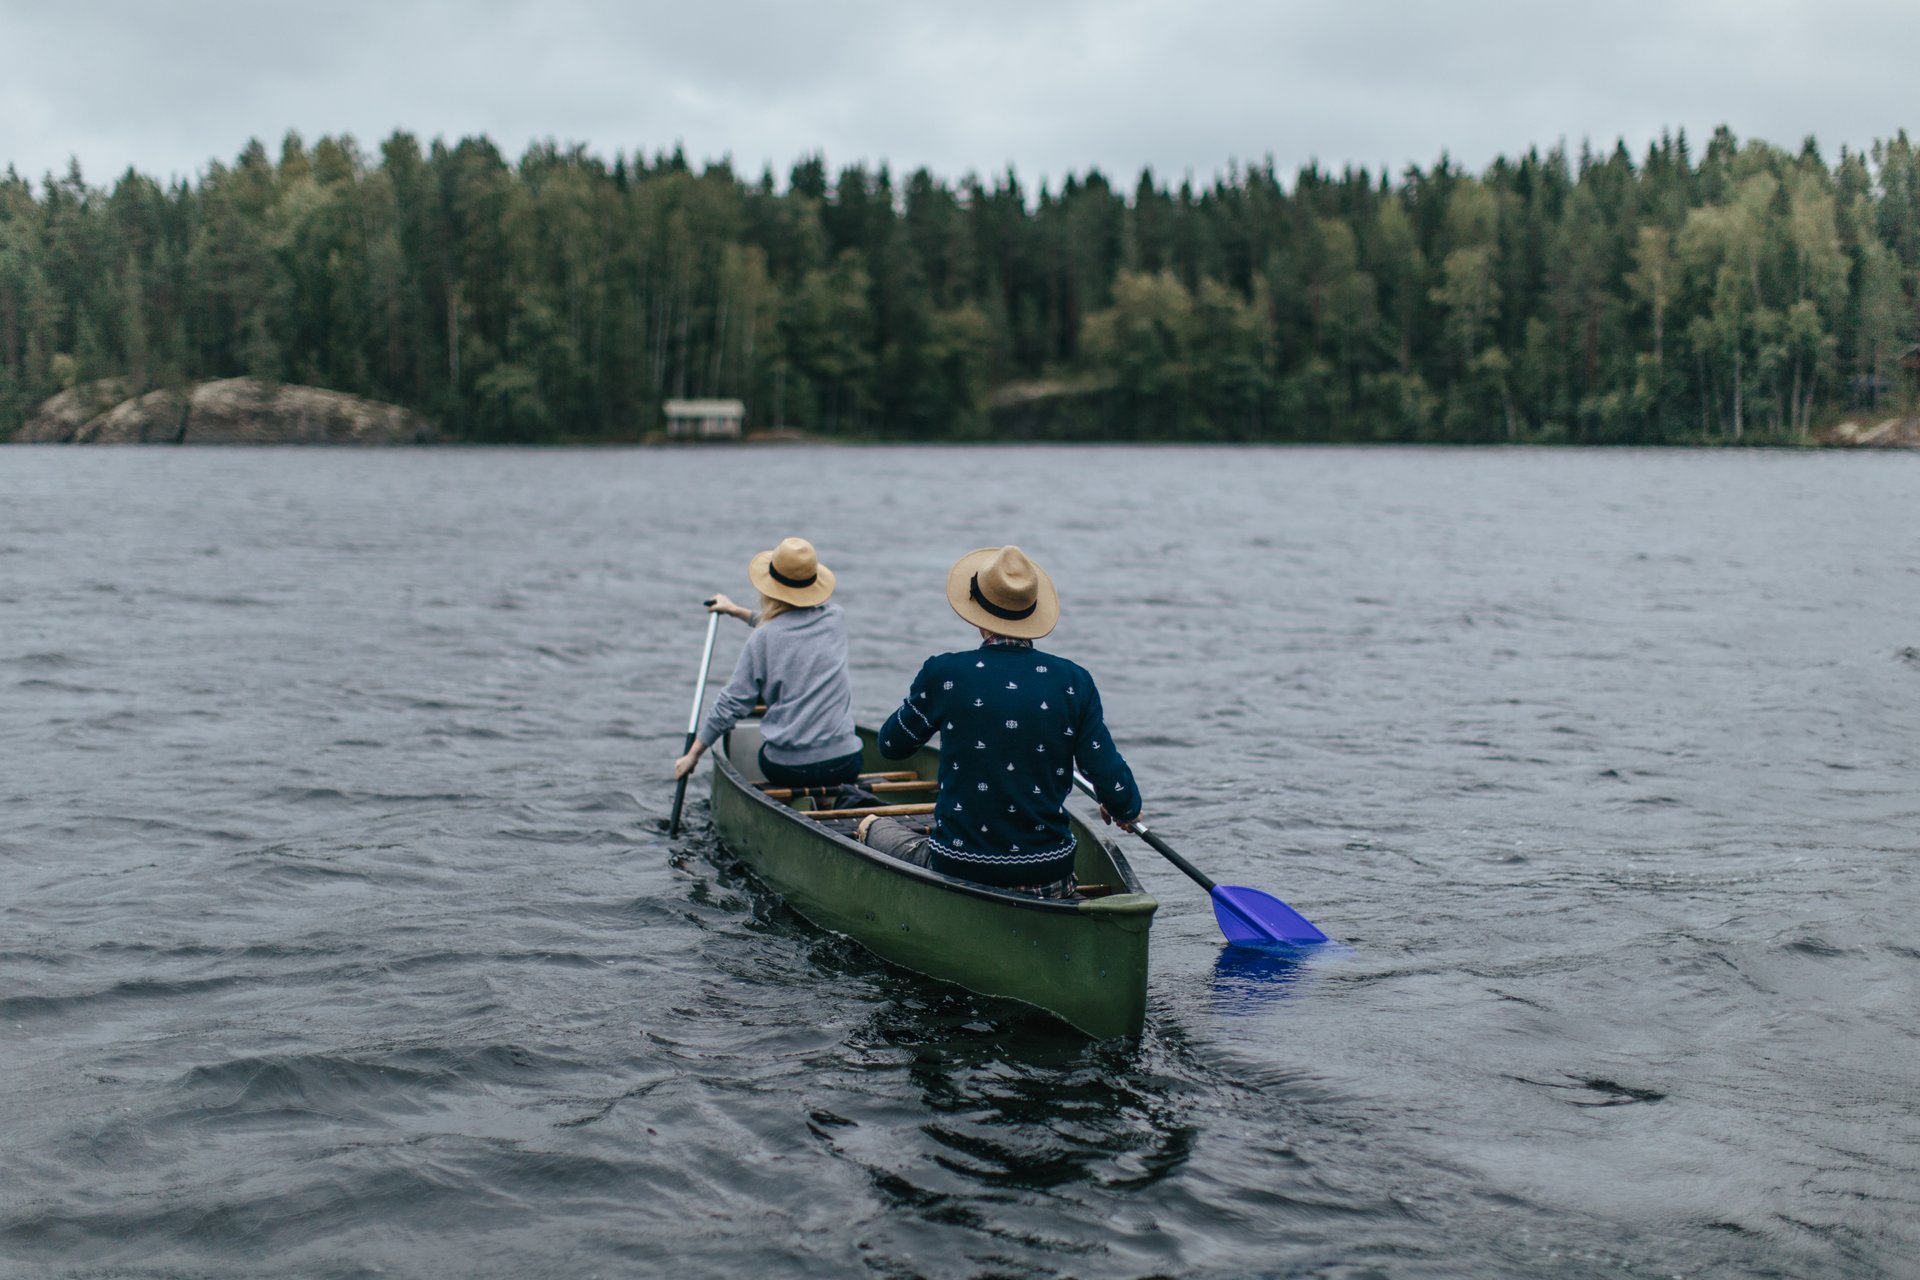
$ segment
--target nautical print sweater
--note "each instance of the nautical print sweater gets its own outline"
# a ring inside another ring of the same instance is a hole
[[[1106,733],[1100,696],[1089,673],[1077,664],[1033,648],[1030,643],[995,640],[975,650],[938,655],[926,660],[903,703],[882,726],[877,745],[888,759],[904,759],[937,732],[941,735],[940,778],[930,844],[932,869],[993,886],[1026,886],[1052,883],[1072,873],[1074,841],[1063,808],[1076,765],[1087,775],[1109,812],[1124,820],[1137,816],[1142,802],[1130,769]]]
[[[861,750],[852,715],[847,642],[843,610],[836,602],[781,613],[750,631],[728,686],[722,691],[698,732],[698,739],[709,747],[761,702],[768,707],[760,723],[765,755],[773,763],[797,766],[838,758]]]

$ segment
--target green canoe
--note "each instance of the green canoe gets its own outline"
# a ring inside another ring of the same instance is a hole
[[[1049,1012],[1086,1034],[1100,1038],[1138,1035],[1143,1027],[1150,930],[1158,901],[1144,893],[1123,855],[1074,814],[1068,813],[1078,841],[1074,874],[1081,885],[1100,895],[1052,902],[965,881],[894,860],[851,839],[852,821],[816,821],[792,803],[766,795],[757,762],[760,739],[757,721],[737,724],[715,756],[710,813],[718,834],[731,852],[811,923],[854,940],[885,960],[984,995],[1010,998]],[[911,770],[924,780],[938,777],[938,751],[928,746],[903,763],[884,760],[874,744],[874,731],[863,727],[864,769],[874,772]],[[932,800],[932,790],[884,795],[883,800]]]

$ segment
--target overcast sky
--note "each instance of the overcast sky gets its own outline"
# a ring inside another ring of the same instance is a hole
[[[360,0],[0,0],[0,161],[35,179],[77,155],[90,182],[103,185],[130,166],[159,177],[195,175],[257,136],[276,149],[283,134],[353,133],[369,150],[398,127],[427,139],[485,133],[513,157],[535,138],[584,143],[603,156],[684,146],[694,161],[728,155],[745,175],[822,150],[830,166],[885,160],[900,174],[924,165],[946,179],[1014,167],[1028,185],[1094,166],[1129,184],[1142,168],[1206,181],[1233,162],[1273,158],[1284,176],[1312,158],[1332,167],[1429,165],[1444,150],[1474,170],[1533,145],[1628,142],[1637,153],[1664,129],[1684,128],[1698,147],[1717,124],[1791,148],[1813,133],[1831,158],[1920,122],[1913,76],[1920,7],[1914,0],[1632,0],[1577,4],[1540,0],[984,0],[926,5],[907,0]]]

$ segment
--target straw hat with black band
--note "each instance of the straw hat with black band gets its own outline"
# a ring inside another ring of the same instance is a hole
[[[1050,577],[1016,546],[977,549],[960,558],[950,571],[946,589],[950,604],[961,619],[999,635],[1022,639],[1038,639],[1052,632],[1059,618],[1059,598]]]
[[[834,591],[836,578],[832,571],[819,563],[815,549],[806,539],[789,536],[775,548],[756,554],[749,563],[749,576],[756,589],[767,597],[800,608],[812,607],[824,603]]]

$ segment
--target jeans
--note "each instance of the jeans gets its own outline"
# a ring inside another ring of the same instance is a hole
[[[782,787],[832,786],[856,781],[862,761],[862,753],[857,751],[842,757],[797,766],[779,764],[768,759],[763,745],[759,753],[758,762],[763,775],[769,782]]]
[[[930,866],[929,838],[895,819],[877,816],[868,827],[864,841],[870,848],[901,861],[924,868]]]

